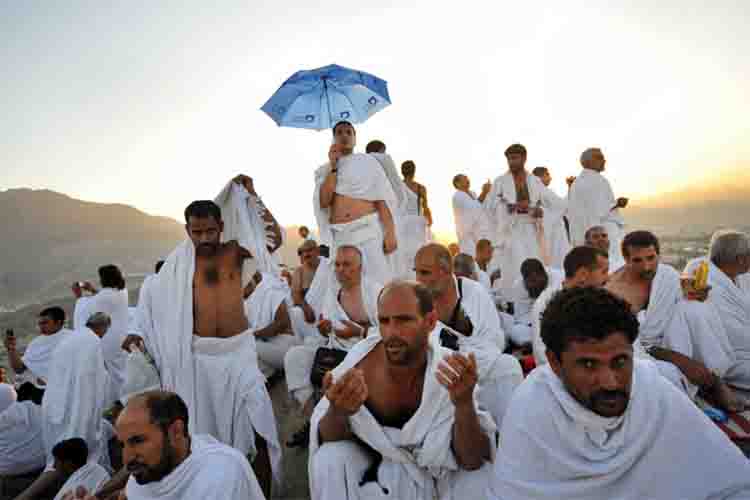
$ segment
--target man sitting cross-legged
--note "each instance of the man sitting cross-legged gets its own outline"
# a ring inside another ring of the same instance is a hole
[[[362,255],[357,247],[349,246],[341,246],[337,249],[335,261],[335,282],[330,283],[326,288],[317,313],[319,315],[318,334],[307,338],[304,345],[292,347],[287,353],[284,360],[287,383],[290,392],[302,407],[304,416],[309,418],[315,405],[314,390],[311,380],[311,373],[318,348],[325,347],[346,351],[366,336],[369,330],[377,324],[376,299],[383,286],[368,279],[363,268]],[[309,424],[307,424],[287,443],[291,446],[306,446],[309,440]]]
[[[535,369],[516,392],[501,429],[502,442],[487,498],[522,500],[566,499],[585,500],[611,499],[626,500],[659,499],[738,499],[750,496],[750,464],[737,447],[694,405],[661,375],[651,361],[634,359],[633,343],[638,335],[639,325],[627,302],[600,288],[573,288],[559,292],[548,305],[542,320],[542,336],[547,348],[548,365]]]
[[[378,301],[380,335],[370,336],[356,345],[341,365],[325,376],[326,394],[316,408],[312,420],[309,470],[312,499],[360,499],[384,494],[398,499],[449,499],[460,495],[466,498],[481,498],[486,487],[488,467],[480,470],[493,457],[495,445],[495,426],[490,416],[477,408],[474,392],[478,377],[475,356],[451,352],[429,340],[438,319],[429,290],[413,282],[393,282],[384,289]]]

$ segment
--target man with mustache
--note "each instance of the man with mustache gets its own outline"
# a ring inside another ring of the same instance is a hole
[[[684,299],[679,273],[670,266],[660,263],[658,239],[649,231],[633,231],[625,236],[622,243],[622,252],[626,264],[618,271],[611,275],[606,285],[608,290],[627,301],[640,324],[640,342],[648,354],[656,360],[662,374],[692,397],[700,393],[725,410],[734,411],[742,409],[742,405],[719,375],[728,369],[726,357],[720,350],[720,346],[728,342],[720,323],[713,320],[711,306]]]
[[[453,353],[432,340],[437,324],[437,312],[434,308],[430,290],[414,282],[395,281],[385,287],[378,300],[379,335],[371,335],[354,346],[344,361],[324,378],[325,396],[316,407],[312,420],[309,469],[311,498],[315,500],[374,498],[386,495],[391,498],[413,499],[482,498],[487,485],[488,462],[493,459],[495,444],[495,426],[490,416],[477,407],[474,394],[478,376],[476,360],[473,354]]]
[[[189,413],[184,401],[177,394],[165,391],[150,391],[131,398],[115,423],[117,436],[123,447],[123,462],[130,476],[126,486],[119,498],[131,500],[155,500],[162,499],[201,500],[209,498],[220,500],[250,499],[255,500],[266,499],[245,457],[237,450],[221,443],[209,435],[188,433]],[[84,491],[78,491],[75,497],[90,500],[98,498]]]
[[[431,336],[434,342],[457,350],[465,355],[471,353],[476,357],[479,379],[478,400],[483,409],[487,410],[498,425],[502,419],[513,392],[522,379],[521,366],[514,357],[503,353],[506,340],[495,306],[488,292],[476,280],[459,276],[454,262],[468,259],[470,264],[465,271],[474,269],[470,256],[460,253],[452,262],[448,248],[434,243],[422,247],[417,254],[415,261],[417,281],[433,293],[433,302],[439,321]]]
[[[576,287],[560,291],[547,306],[541,323],[541,333],[549,363],[534,370],[516,392],[500,431],[502,439],[490,487],[485,498],[524,500],[568,499],[585,500],[616,498],[620,500],[702,498],[745,498],[750,492],[750,464],[737,447],[702,412],[661,376],[654,364],[635,358],[633,344],[638,335],[639,324],[628,303],[602,288]]]
[[[281,230],[276,220],[255,191],[252,178],[240,174],[228,183],[215,200],[195,200],[185,210],[185,228],[189,238],[174,250],[150,285],[150,303],[138,311],[148,316],[139,322],[145,327],[143,337],[128,335],[122,347],[127,350],[134,343],[142,345],[153,358],[161,378],[161,387],[174,391],[189,404],[191,430],[196,433],[208,434],[248,455],[264,490],[270,494],[272,476],[279,478],[281,452],[271,402],[258,366],[255,333],[244,303],[245,286],[257,271],[279,273],[271,254],[281,245]]]

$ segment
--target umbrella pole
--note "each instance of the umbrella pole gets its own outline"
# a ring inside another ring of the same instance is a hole
[[[327,81],[328,77],[327,76],[323,76],[322,78],[324,87],[324,92],[325,94],[328,111],[329,117],[329,123],[331,128],[335,125],[333,121],[333,118],[331,110],[330,97],[329,97]]]

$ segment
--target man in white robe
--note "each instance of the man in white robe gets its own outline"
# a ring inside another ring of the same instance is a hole
[[[401,172],[403,176],[403,182],[406,187],[405,192],[404,218],[401,231],[405,236],[400,239],[403,250],[403,256],[409,277],[413,278],[413,264],[416,253],[422,246],[432,240],[431,228],[432,224],[432,216],[428,203],[426,186],[415,181],[416,165],[414,161],[408,160],[401,163]]]
[[[290,348],[300,343],[291,330],[287,304],[291,302],[291,289],[285,280],[270,273],[255,273],[259,282],[253,281],[252,291],[245,301],[245,312],[256,339],[256,348],[258,355],[259,368],[267,380],[275,373],[284,369],[284,357]]]
[[[482,286],[472,279],[455,275],[455,270],[450,264],[448,249],[438,244],[430,244],[420,249],[415,260],[418,282],[430,290],[434,297],[434,307],[438,316],[438,323],[429,338],[436,343],[466,354],[471,353],[475,356],[479,372],[478,399],[481,408],[488,411],[498,425],[501,421],[514,390],[523,379],[520,365],[514,357],[503,353],[505,346],[505,336],[492,300]]]
[[[714,306],[718,312],[725,330],[735,358],[724,378],[734,387],[742,390],[746,396],[750,390],[750,294],[740,287],[741,279],[750,276],[750,243],[746,234],[732,230],[722,230],[716,232],[712,237],[709,252],[709,275],[708,282],[711,287],[707,302]]]
[[[477,241],[475,258],[477,270],[477,281],[484,286],[488,293],[492,293],[493,287],[493,275],[498,276],[495,273],[496,269],[490,268],[490,265],[494,251],[494,248],[491,241],[485,237]]]
[[[390,280],[399,265],[392,260],[402,258],[396,251],[398,247],[397,234],[398,202],[392,186],[382,166],[374,155],[354,153],[356,142],[356,131],[349,122],[339,122],[333,129],[334,142],[329,151],[329,162],[318,168],[315,174],[314,206],[322,243],[328,245],[333,253],[339,245],[354,245],[361,249],[368,264],[368,278],[381,283]]]
[[[480,239],[489,237],[490,232],[487,218],[482,208],[482,203],[487,195],[489,188],[486,184],[478,197],[470,188],[470,180],[465,174],[458,174],[453,179],[453,185],[456,190],[452,199],[453,214],[457,240],[460,248],[460,252],[475,257],[477,243]]]
[[[340,246],[337,250],[335,258],[335,281],[330,281],[319,308],[314,310],[318,317],[317,328],[319,334],[306,338],[303,345],[292,347],[288,352],[284,361],[287,384],[290,393],[301,406],[303,415],[309,419],[314,407],[314,389],[310,377],[317,349],[324,347],[348,351],[377,326],[377,298],[382,288],[381,284],[372,282],[367,276],[362,254],[356,247]],[[309,430],[308,424],[292,440],[292,446],[306,444],[305,436]]]
[[[80,438],[71,438],[57,443],[52,451],[55,461],[55,470],[62,472],[67,479],[53,500],[69,500],[74,498],[77,490],[83,488],[88,491],[95,491],[110,479],[110,473],[97,463],[89,460],[88,448],[84,440]]]
[[[627,207],[628,198],[615,198],[610,182],[602,174],[605,168],[606,159],[599,148],[590,148],[582,153],[580,160],[583,170],[573,183],[569,191],[568,200],[567,216],[569,220],[571,243],[575,246],[585,244],[585,231],[594,226],[604,226],[608,233],[610,245],[609,252],[611,265],[617,266],[621,263],[622,257],[620,245],[624,232],[624,220],[618,209]]]
[[[134,397],[128,404],[118,418],[116,428],[118,438],[123,444],[123,462],[131,474],[123,495],[129,500],[201,500],[209,498],[219,500],[235,500],[239,499],[262,500],[266,498],[246,458],[237,450],[221,443],[209,435],[195,435],[188,432],[188,410],[183,400],[177,394],[161,391],[153,391]],[[86,495],[84,500],[95,500],[94,495]],[[162,443],[155,447],[152,443]]]
[[[430,291],[414,282],[394,282],[383,290],[378,302],[380,332],[365,339],[352,349],[343,363],[325,377],[326,395],[316,407],[312,422],[309,474],[311,499],[350,499],[390,497],[404,499],[438,499],[480,498],[487,486],[489,466],[496,449],[495,426],[490,416],[477,407],[475,391],[478,376],[476,360],[473,354],[466,356],[443,348],[428,339],[437,322],[437,314],[432,308]]]
[[[634,231],[624,237],[622,247],[626,263],[624,267],[611,276],[606,286],[611,292],[627,300],[640,323],[639,341],[652,359],[656,359],[657,365],[664,376],[692,397],[700,390],[716,399],[719,406],[731,411],[741,410],[741,405],[723,379],[733,358],[726,336],[718,321],[711,321],[713,310],[707,305],[697,302],[683,300],[683,291],[678,272],[672,267],[659,263],[659,242],[653,234],[647,231]]]
[[[567,210],[567,199],[562,198],[549,188],[552,179],[548,167],[535,167],[532,172],[535,176],[539,178],[547,189],[552,192],[548,196],[557,198],[550,208],[547,210],[543,219],[544,235],[544,239],[546,247],[546,252],[549,259],[548,265],[556,269],[562,269],[563,265],[563,260],[571,248],[566,227],[563,218]]]
[[[9,384],[0,381],[0,498],[13,498],[28,487],[36,478],[45,466],[46,462],[46,455],[42,433],[42,414],[41,407],[31,401],[18,402],[15,389]]]
[[[7,350],[10,367],[16,375],[16,382],[19,386],[27,382],[39,389],[44,389],[48,378],[48,371],[55,349],[72,331],[64,327],[65,321],[65,311],[59,307],[44,308],[39,314],[38,325],[40,335],[34,338],[27,346],[22,357],[17,351],[17,337],[5,335],[4,343]]]
[[[633,344],[638,334],[638,324],[627,303],[601,288],[567,289],[549,303],[542,325],[542,336],[547,346],[548,365],[535,369],[517,391],[501,428],[503,438],[487,499],[535,500],[554,499],[597,500],[607,498],[622,500],[662,499],[737,499],[750,497],[750,464],[740,451],[702,412],[661,376],[652,362],[634,359]]]
[[[543,228],[544,211],[556,209],[561,200],[536,177],[525,170],[526,148],[518,143],[507,148],[505,154],[509,168],[508,172],[496,178],[483,204],[486,212],[490,218],[496,256],[500,262],[499,268],[502,270],[501,287],[507,294],[519,276],[521,263],[528,258],[535,258],[548,261],[542,257],[546,255]]]
[[[608,260],[607,253],[600,249],[588,246],[575,247],[566,255],[563,265],[565,272],[565,279],[560,282],[553,282],[544,290],[534,302],[531,315],[532,325],[532,347],[536,366],[547,364],[546,347],[541,337],[541,319],[548,303],[560,290],[578,287],[602,287],[606,282],[608,275]]]
[[[34,499],[63,477],[62,472],[54,469],[54,457],[52,451],[55,445],[61,441],[73,438],[82,438],[88,447],[90,460],[103,464],[108,464],[107,448],[102,422],[102,418],[109,389],[109,376],[105,367],[100,338],[90,328],[82,327],[67,335],[57,348],[49,367],[49,377],[42,404],[42,425],[46,459],[46,470],[18,499]]]
[[[317,320],[319,315],[316,311],[320,310],[329,285],[332,264],[328,258],[321,257],[319,247],[314,241],[308,240],[302,244],[298,251],[302,264],[295,271],[292,278],[292,300],[294,305],[288,311],[292,330],[300,342],[304,342],[309,337],[315,338],[318,334],[317,327]]]
[[[594,226],[587,229],[585,233],[585,245],[600,249],[609,255],[610,244],[607,229],[603,226]],[[614,256],[614,260],[609,260],[609,273],[612,274],[624,265],[624,260],[621,251],[618,255]]]
[[[102,341],[102,349],[106,367],[110,376],[112,400],[106,402],[107,407],[119,399],[126,377],[126,361],[127,353],[120,348],[128,333],[129,320],[128,309],[128,293],[123,276],[119,268],[114,265],[105,265],[98,269],[102,289],[97,290],[87,281],[82,288],[94,294],[89,296],[82,296],[82,290],[78,289],[73,290],[77,298],[74,315],[74,325],[76,329],[83,327],[91,316],[96,313],[105,313],[110,319],[112,323]]]
[[[191,203],[185,210],[187,240],[179,245],[170,255],[151,286],[151,304],[138,310],[150,315],[139,322],[144,327],[143,338],[129,337],[122,347],[128,350],[131,344],[144,344],[145,350],[153,357],[161,379],[161,387],[176,391],[189,405],[191,432],[208,434],[248,455],[265,490],[270,492],[272,480],[280,481],[281,451],[271,401],[258,365],[255,339],[246,314],[243,297],[244,288],[256,271],[279,272],[271,255],[281,244],[280,229],[272,214],[261,205],[251,178],[241,175],[231,180],[213,202],[204,199]]]

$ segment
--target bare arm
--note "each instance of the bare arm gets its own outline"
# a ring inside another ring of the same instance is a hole
[[[42,498],[44,493],[48,492],[51,487],[63,479],[63,473],[53,469],[42,473],[26,490],[15,498],[15,500],[34,500],[38,498]]]
[[[433,224],[431,212],[428,205],[427,192],[426,188],[420,184],[419,186],[419,190],[421,194],[422,202],[422,213],[425,218],[429,227]]]
[[[491,459],[490,442],[482,428],[472,400],[468,404],[456,405],[455,420],[453,428],[452,447],[458,463],[463,468],[467,470],[475,470],[481,467],[483,463]]]
[[[290,325],[289,317],[286,308],[286,304],[282,302],[282,303],[277,310],[273,322],[266,327],[255,332],[254,334],[256,338],[272,338],[284,332],[289,331]]]
[[[393,218],[390,210],[384,201],[380,200],[375,202],[374,202],[377,213],[384,229],[384,254],[390,254],[397,248],[398,244],[396,234]]]
[[[325,209],[330,208],[333,202],[335,195],[335,191],[337,176],[337,172],[331,169],[326,177],[320,188],[320,208]]]
[[[302,306],[304,302],[303,283],[303,270],[301,266],[295,270],[292,279],[292,284],[291,288],[293,303],[297,306]]]
[[[709,389],[714,386],[717,380],[717,376],[710,371],[702,364],[678,352],[660,347],[654,347],[648,351],[655,359],[668,362],[676,366],[685,376],[690,382],[702,388]]]
[[[23,362],[21,356],[18,352],[16,348],[16,342],[15,337],[7,338],[5,343],[8,355],[8,360],[10,365],[14,372],[14,373],[19,374],[25,372],[27,368]]]

